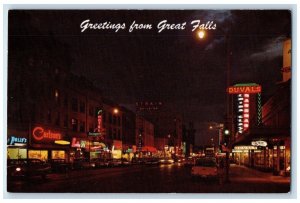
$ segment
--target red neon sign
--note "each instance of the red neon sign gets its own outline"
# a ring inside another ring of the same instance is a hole
[[[261,91],[261,86],[232,86],[228,88],[227,91],[230,94],[251,94],[260,93]]]
[[[102,129],[101,130],[102,126],[102,115],[98,115],[98,124],[97,129],[98,127],[98,132],[100,133]]]
[[[58,140],[60,140],[62,137],[61,133],[57,133],[50,130],[45,130],[44,128],[40,127],[35,127],[33,130],[33,134],[32,132],[33,138],[37,141],[41,141],[45,139]]]

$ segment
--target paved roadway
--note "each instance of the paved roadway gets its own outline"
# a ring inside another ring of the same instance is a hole
[[[258,171],[241,166],[231,165],[230,174],[230,183],[220,185],[218,180],[193,180],[190,175],[190,168],[184,166],[179,164],[173,164],[169,165],[150,166],[142,165],[135,165],[127,167],[96,169],[77,171],[72,171],[66,174],[50,174],[46,180],[43,180],[39,177],[32,178],[26,181],[22,180],[16,181],[12,181],[7,184],[7,188],[9,192],[48,192],[55,193],[60,192],[83,193],[285,193],[290,191],[290,179],[277,176],[273,176],[269,173],[258,172]]]

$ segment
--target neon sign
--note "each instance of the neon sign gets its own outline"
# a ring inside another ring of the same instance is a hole
[[[249,128],[250,122],[249,123],[250,117],[250,95],[248,94],[238,94],[237,99],[238,104],[237,107],[238,109],[237,114],[237,127],[238,133],[242,133]]]
[[[251,144],[253,146],[261,146],[266,147],[267,146],[267,142],[265,141],[252,141]]]
[[[47,139],[54,140],[58,140],[62,139],[62,137],[61,133],[54,132],[50,130],[45,130],[44,128],[40,127],[36,127],[33,129],[33,133],[32,133],[34,140],[39,141],[41,141]]]
[[[100,133],[102,129],[102,114],[100,114],[99,113],[98,118],[97,122],[98,120],[98,124],[97,129],[99,133]]]
[[[234,86],[228,87],[227,92],[230,94],[254,94],[261,93],[261,89],[262,89],[260,85],[255,85],[257,86]]]
[[[8,143],[6,144],[10,145],[21,144],[26,144],[27,142],[27,138],[22,137],[18,137],[12,136],[8,139]]]

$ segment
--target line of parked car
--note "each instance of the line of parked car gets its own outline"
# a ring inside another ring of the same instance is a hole
[[[116,159],[108,158],[107,159],[101,158],[95,158],[90,160],[84,159],[74,159],[72,163],[68,162],[64,159],[52,159],[47,162],[37,159],[11,159],[7,161],[7,175],[9,179],[16,177],[22,177],[26,178],[34,176],[39,176],[45,179],[48,174],[53,173],[66,173],[71,170],[79,170],[99,168],[116,167],[135,165],[147,165],[172,164],[176,162],[181,163],[185,162],[183,158],[169,158],[167,157],[163,158],[151,157],[146,158],[134,158],[130,161],[124,158],[120,159]]]

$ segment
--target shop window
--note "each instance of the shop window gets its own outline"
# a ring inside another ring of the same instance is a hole
[[[73,117],[71,121],[72,127],[72,131],[76,132],[78,129],[78,120],[74,118]]]
[[[79,128],[80,132],[85,132],[85,122],[83,122],[81,121],[79,125]]]
[[[78,100],[76,98],[72,98],[72,111],[77,112],[78,110]]]
[[[61,150],[52,150],[51,153],[51,158],[54,159],[65,159],[65,151]]]
[[[27,158],[27,149],[13,148],[8,148],[7,151],[7,159],[22,159]]]
[[[81,113],[85,113],[85,102],[80,102],[80,111]]]
[[[34,158],[39,159],[44,161],[48,160],[48,151],[46,150],[28,150],[28,158]]]

